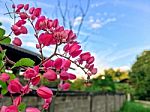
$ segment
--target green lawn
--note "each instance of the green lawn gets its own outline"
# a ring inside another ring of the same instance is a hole
[[[121,108],[120,112],[150,112],[150,107],[146,107],[142,104],[134,102],[126,102],[122,108]]]

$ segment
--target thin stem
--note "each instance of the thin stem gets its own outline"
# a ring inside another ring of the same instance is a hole
[[[41,65],[56,55],[57,50],[59,45],[57,43],[53,54],[49,57],[42,61],[39,65]]]
[[[9,9],[6,3],[5,2],[5,6],[7,10],[10,17],[10,18],[14,19],[13,18],[10,13]]]

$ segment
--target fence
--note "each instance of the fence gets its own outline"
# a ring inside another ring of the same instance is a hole
[[[50,112],[115,112],[119,111],[119,110],[122,106],[126,99],[126,97],[124,94],[114,93],[99,93],[81,92],[60,92],[53,103],[52,102],[51,107],[49,111]],[[30,96],[25,96],[23,100],[25,101],[28,106],[32,106],[39,107],[43,104],[43,101],[38,97],[34,95]],[[9,105],[11,101],[12,100],[8,97],[5,97],[4,99],[3,97],[3,101],[0,101],[0,105],[2,105],[2,103]]]

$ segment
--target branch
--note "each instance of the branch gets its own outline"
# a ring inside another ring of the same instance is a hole
[[[83,22],[88,11],[90,4],[90,0],[87,1],[87,6],[85,10],[85,12],[83,9],[81,5],[81,0],[80,1],[80,7],[79,7],[81,11],[82,15],[81,23],[79,25],[77,33],[77,36],[79,36],[80,31],[83,24]]]
[[[66,10],[67,12],[66,8],[67,9],[66,7],[64,14],[60,4],[60,0],[57,0],[58,4],[57,3],[59,10],[59,11],[63,20],[63,24],[64,28],[66,24],[65,25],[66,20],[65,15],[66,17]],[[66,4],[67,4],[67,3],[66,2]]]
[[[10,13],[9,9],[6,3],[5,2],[5,6],[11,19],[13,19],[13,18]]]

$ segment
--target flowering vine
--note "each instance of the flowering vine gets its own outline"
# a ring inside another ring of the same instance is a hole
[[[27,23],[30,23],[32,28],[34,29],[34,35],[37,40],[36,47],[39,51],[41,56],[41,63],[35,66],[33,60],[29,59],[22,59],[15,63],[7,58],[7,56],[4,56],[2,60],[6,63],[10,63],[13,65],[12,68],[19,67],[24,69],[23,77],[26,81],[26,84],[22,85],[18,77],[11,78],[10,74],[5,71],[5,64],[1,67],[0,82],[6,86],[2,86],[2,89],[6,88],[10,95],[12,101],[12,105],[8,106],[1,106],[0,112],[17,112],[21,111],[32,112],[40,112],[48,109],[50,104],[53,99],[53,91],[39,82],[44,78],[50,81],[55,81],[60,78],[60,82],[58,86],[58,90],[65,90],[65,91],[69,89],[70,85],[66,80],[72,80],[76,79],[76,75],[71,73],[68,71],[71,67],[72,64],[74,64],[82,70],[86,74],[88,79],[93,75],[97,73],[97,69],[95,68],[93,63],[95,59],[89,52],[83,52],[81,48],[80,43],[76,41],[77,36],[72,30],[66,29],[62,26],[60,26],[57,18],[53,20],[41,15],[41,8],[29,7],[29,4],[17,4],[19,5],[12,4],[13,12],[8,13],[14,15],[14,23],[11,27],[12,33],[4,38],[7,39],[13,34],[15,36],[11,42],[16,46],[21,46],[23,43],[19,36],[22,35],[28,34],[28,30],[26,26]],[[43,99],[44,103],[41,110],[37,108],[33,107],[27,107],[20,110],[20,105],[22,105],[22,100],[24,95],[29,94],[33,90],[30,86],[36,86],[36,91],[37,95]],[[46,46],[55,46],[54,50],[49,57],[45,58],[43,52],[43,48]],[[59,54],[58,50],[59,47],[63,47],[63,51]],[[1,47],[0,51],[5,55],[4,50]],[[3,95],[8,92],[2,92]],[[17,97],[13,96],[17,93]],[[1,94],[1,98],[3,97]]]

